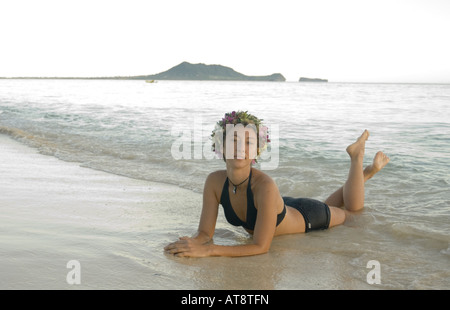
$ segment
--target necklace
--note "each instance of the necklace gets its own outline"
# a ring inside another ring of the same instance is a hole
[[[231,179],[228,178],[230,182],[233,186],[233,193],[236,194],[237,187],[244,183],[245,182],[249,179],[250,175],[245,179],[245,180],[238,184],[237,185],[232,182]]]

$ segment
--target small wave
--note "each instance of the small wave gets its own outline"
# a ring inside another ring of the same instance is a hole
[[[0,133],[3,134],[8,135],[12,137],[16,137],[18,135],[22,136],[24,132],[18,129],[10,128],[2,126],[0,126]]]
[[[430,239],[438,241],[450,243],[449,235],[444,232],[435,230],[430,227],[426,227],[421,223],[412,223],[408,224],[404,223],[395,223],[391,226],[394,233],[402,237],[418,237]]]
[[[44,148],[48,150],[55,150],[57,146],[44,138],[25,131],[17,128],[13,128],[2,126],[0,126],[0,133],[10,136],[10,137],[23,142],[30,146],[38,148]]]
[[[4,134],[16,139],[20,139],[24,138],[32,140],[34,137],[33,135],[29,133],[22,130],[16,128],[12,128],[3,126],[0,126],[0,133],[3,134]]]
[[[440,251],[440,253],[450,256],[450,244],[448,248],[444,250],[444,249]]]

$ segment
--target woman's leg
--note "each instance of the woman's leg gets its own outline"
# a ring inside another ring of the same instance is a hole
[[[325,203],[330,206],[341,207],[345,205],[349,211],[354,211],[361,210],[364,205],[364,183],[371,178],[378,172],[391,160],[381,151],[376,154],[373,161],[373,164],[368,166],[362,171],[362,158],[364,154],[364,145],[369,135],[366,130],[361,137],[354,144],[350,145],[347,149],[351,158],[351,165],[347,182],[340,188],[327,198]]]
[[[379,151],[375,156],[372,164],[366,167],[363,172],[364,176],[364,182],[366,182],[370,179],[384,167],[388,163],[390,159],[383,152]],[[326,199],[325,203],[329,205],[339,207],[344,207],[343,190],[343,185]]]
[[[330,210],[330,219],[329,228],[335,226],[343,224],[346,218],[346,213],[347,211],[333,206],[329,206]]]
[[[347,210],[352,211],[356,211],[361,210],[364,206],[364,184],[363,163],[365,148],[365,143],[369,136],[369,133],[366,129],[363,134],[359,137],[357,141],[349,146],[348,146],[346,150],[350,157],[351,162],[348,177],[343,187],[343,196],[344,204]]]

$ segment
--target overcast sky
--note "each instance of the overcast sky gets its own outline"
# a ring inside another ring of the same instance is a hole
[[[168,69],[184,61],[194,63],[221,64],[248,75],[267,75],[280,72],[289,81],[297,81],[301,76],[325,78],[337,82],[450,82],[450,0],[272,0],[228,0],[224,1],[206,0],[124,0],[0,0],[0,76],[105,76],[154,74]]]

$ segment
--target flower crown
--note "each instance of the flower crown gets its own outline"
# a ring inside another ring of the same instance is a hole
[[[230,113],[225,113],[224,117],[216,123],[215,128],[211,134],[212,140],[212,149],[219,157],[223,157],[223,144],[224,138],[226,134],[226,126],[229,124],[235,125],[240,124],[246,126],[249,124],[255,125],[257,130],[258,140],[257,157],[266,149],[270,141],[268,133],[268,128],[262,124],[262,120],[251,114],[246,111],[234,111]],[[257,161],[254,159],[254,163]]]

